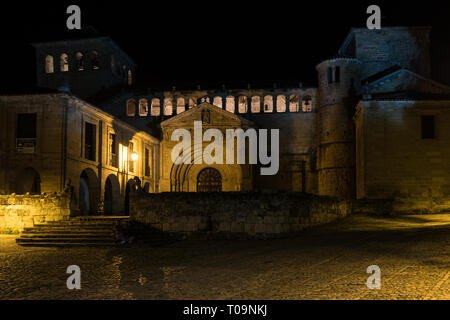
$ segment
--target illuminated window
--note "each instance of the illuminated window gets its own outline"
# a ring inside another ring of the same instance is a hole
[[[160,115],[160,99],[156,98],[153,98],[151,101],[151,114],[152,116],[156,116]]]
[[[289,105],[289,110],[294,113],[299,112],[299,99],[298,95],[292,95],[290,96]]]
[[[216,96],[215,98],[214,96],[213,105],[217,107],[222,108],[222,97],[218,96]]]
[[[264,98],[264,112],[268,112],[267,113],[273,112],[273,96],[269,95],[266,95]]]
[[[246,113],[248,108],[248,104],[247,97],[245,96],[239,96],[238,101],[238,112],[241,113]]]
[[[67,54],[66,53],[62,53],[60,57],[60,71],[63,72],[68,72],[69,70],[69,59]]]
[[[54,65],[53,56],[49,55],[47,55],[45,61],[45,72],[48,73],[54,73]]]
[[[132,117],[130,116],[135,116],[136,110],[136,104],[134,99],[131,99],[127,100],[127,106],[126,113],[127,111],[127,116]]]
[[[164,101],[164,115],[172,115],[173,110],[173,106],[172,99],[170,98],[165,98]]]
[[[286,97],[283,95],[278,95],[277,98],[277,112],[285,112],[286,110]]]
[[[261,100],[259,96],[253,96],[251,99],[251,112],[254,113],[258,113],[260,112]]]
[[[305,112],[312,112],[312,100],[311,96],[307,95],[302,98],[302,111]]]
[[[226,99],[226,110],[232,113],[236,112],[235,111],[235,97],[233,96],[227,96]]]
[[[185,111],[185,99],[181,97],[177,99],[177,114],[179,114]]]
[[[148,114],[148,103],[147,99],[140,99],[139,102],[139,116],[147,116]]]

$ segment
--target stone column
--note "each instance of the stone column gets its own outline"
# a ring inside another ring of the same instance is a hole
[[[276,95],[272,95],[273,101],[273,113],[278,113],[277,108],[277,96],[279,95],[274,94]]]

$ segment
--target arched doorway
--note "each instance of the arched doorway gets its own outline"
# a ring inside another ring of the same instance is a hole
[[[79,209],[81,215],[94,215],[97,213],[98,199],[98,182],[97,177],[95,173],[92,169],[86,169],[80,174],[79,189]]]
[[[41,181],[39,173],[33,168],[29,167],[21,171],[16,178],[14,192],[17,194],[24,194],[28,193],[33,194],[41,194],[41,186],[40,188]]]
[[[125,204],[124,208],[124,212],[125,216],[129,216],[130,197],[130,192],[135,191],[136,189],[136,185],[135,180],[129,180],[126,185],[125,192],[125,200],[124,204]]]
[[[200,171],[200,172],[197,177],[197,192],[221,192],[222,190],[222,178],[220,172],[213,168],[209,167]]]
[[[120,215],[121,211],[120,202],[120,185],[117,176],[113,175],[109,175],[105,181],[104,200],[104,215]]]

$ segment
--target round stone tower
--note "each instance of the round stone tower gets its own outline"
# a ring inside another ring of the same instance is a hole
[[[318,194],[336,197],[351,198],[355,197],[355,132],[353,118],[357,101],[356,97],[361,90],[360,80],[361,68],[361,61],[353,58],[336,58],[321,62],[316,67],[318,74],[318,99],[319,103],[318,114]]]

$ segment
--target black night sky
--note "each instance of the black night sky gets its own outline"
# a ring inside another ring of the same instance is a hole
[[[428,1],[424,2],[400,1],[380,2],[366,1],[353,4],[348,1],[323,2],[319,1],[231,1],[194,2],[190,1],[125,1],[121,2],[101,1],[17,2],[7,6],[2,2],[0,24],[2,32],[2,93],[32,90],[34,83],[35,64],[34,51],[29,44],[34,41],[43,41],[51,39],[63,39],[66,32],[67,5],[78,4],[82,11],[82,27],[92,26],[102,35],[110,35],[138,64],[137,83],[143,86],[168,89],[175,85],[179,89],[195,88],[197,84],[212,88],[224,84],[236,87],[243,87],[250,82],[255,87],[271,86],[274,80],[281,84],[297,86],[300,81],[307,85],[315,85],[316,79],[315,64],[336,54],[339,47],[351,27],[364,27],[367,19],[366,9],[369,4],[376,4],[381,7],[383,19],[382,26],[417,25],[429,25],[433,26],[432,47],[434,78],[449,83],[449,79],[444,80],[445,75],[450,73],[450,4]]]

